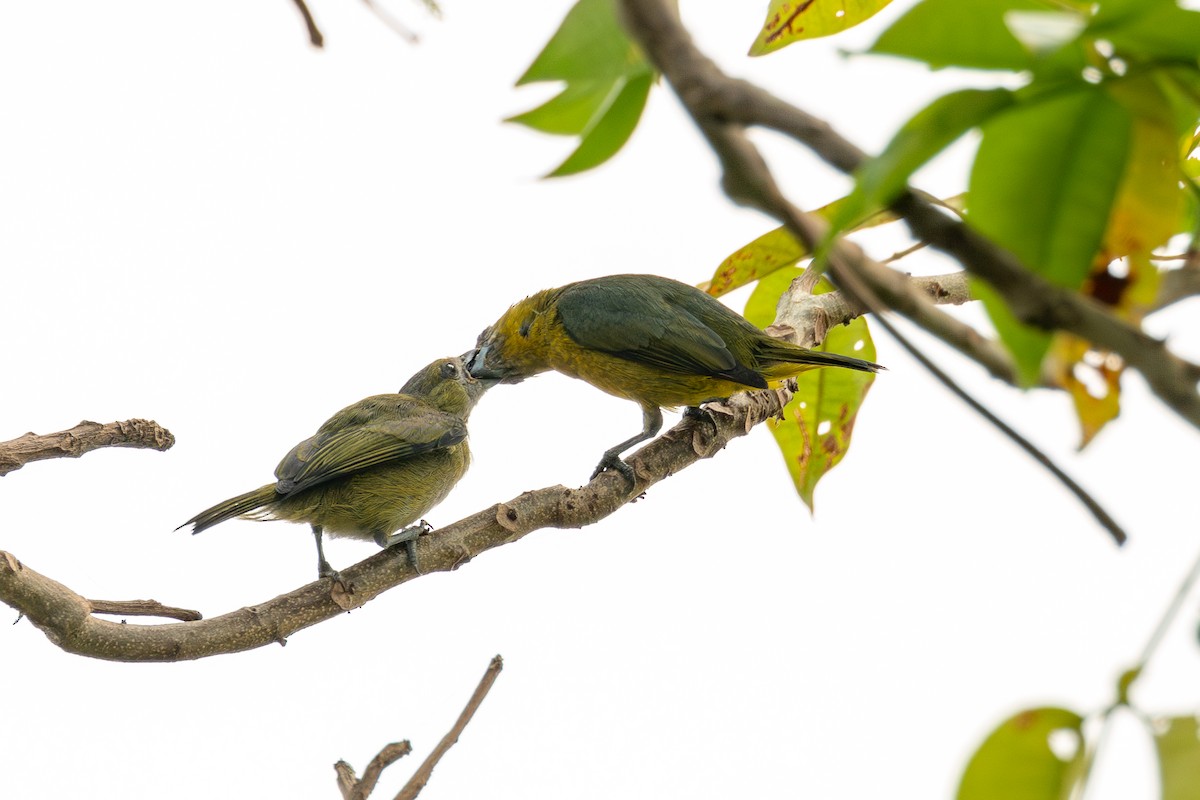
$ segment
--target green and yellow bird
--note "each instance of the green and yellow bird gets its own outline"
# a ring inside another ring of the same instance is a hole
[[[768,335],[707,293],[683,283],[658,276],[629,274],[594,278],[537,293],[516,304],[481,334],[467,367],[475,378],[512,384],[550,369],[585,381],[610,394],[639,402],[643,412],[642,432],[606,450],[593,476],[613,468],[633,483],[633,471],[619,456],[627,449],[656,435],[663,425],[661,408],[692,407],[750,389],[761,389],[812,368],[831,366],[873,372],[883,367],[861,359],[803,348]]]
[[[404,542],[411,562],[416,566],[415,538],[431,529],[426,522],[407,527],[443,500],[466,472],[470,458],[467,441],[467,416],[491,382],[471,376],[459,356],[435,361],[413,376],[397,394],[382,394],[366,398],[339,411],[319,428],[316,434],[295,446],[274,470],[277,481],[220,503],[184,522],[195,533],[235,517],[309,523],[317,544],[319,576],[341,580],[323,556],[322,534],[372,540],[384,548]]]

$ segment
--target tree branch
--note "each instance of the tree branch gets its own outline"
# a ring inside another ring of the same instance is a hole
[[[387,744],[370,762],[361,779],[357,778],[352,767],[343,760],[336,761],[334,768],[337,774],[337,782],[344,800],[365,800],[374,789],[384,769],[412,752],[412,747],[408,740]]]
[[[63,457],[77,458],[96,449],[111,447],[128,447],[165,451],[175,444],[174,436],[168,430],[149,420],[133,419],[105,424],[83,420],[72,429],[51,434],[39,435],[29,432],[16,439],[0,443],[0,476],[6,475],[33,461]]]
[[[971,326],[947,314],[930,312],[932,304],[962,304],[972,299],[966,273],[958,272],[935,276],[906,278],[913,288],[925,296],[929,302],[907,303],[908,293],[890,296],[904,308],[900,313],[957,350],[986,368],[992,375],[1013,385],[1017,382],[1015,365],[1007,351],[995,341],[981,334]],[[778,302],[776,321],[767,331],[806,347],[814,347],[822,341],[831,327],[849,322],[870,310],[841,291],[815,295],[795,282]]]
[[[154,600],[109,601],[95,600],[88,600],[92,613],[126,616],[150,616],[175,619],[183,621],[195,621],[203,618],[199,611],[166,606]]]
[[[318,26],[305,0],[293,0],[294,4],[301,15],[304,21],[312,46],[316,48],[323,48],[323,35]]]
[[[396,796],[394,800],[414,800],[428,782],[433,770],[442,758],[457,741],[486,697],[503,667],[503,659],[497,654],[491,661],[480,682],[452,728],[442,739]]]
[[[724,187],[734,200],[763,210],[791,227],[799,220],[802,224],[792,231],[807,244],[818,227],[787,211],[777,190],[751,177],[761,159],[745,151],[752,145],[739,134],[745,126],[762,126],[784,133],[809,147],[818,157],[847,174],[861,166],[868,156],[824,122],[747,82],[729,77],[697,49],[676,15],[664,0],[621,0],[624,23],[666,77],[722,161]],[[1183,418],[1200,428],[1200,367],[1178,358],[1159,342],[1082,295],[1057,287],[1025,269],[1014,257],[958,220],[951,218],[912,191],[894,205],[916,237],[959,260],[967,270],[994,285],[1020,320],[1045,330],[1066,330],[1117,354],[1144,376],[1157,396]],[[859,259],[843,248],[840,254],[882,302],[904,314],[892,292],[894,282],[875,270],[869,259]],[[751,172],[730,170],[731,165],[750,166]],[[840,249],[835,247],[831,259],[831,274]]]
[[[748,84],[729,80],[694,45],[672,8],[662,0],[622,0],[624,23],[678,93],[721,163],[723,189],[736,202],[751,206],[779,220],[812,253],[818,252],[828,233],[828,223],[816,215],[803,212],[784,196],[761,154],[746,135],[743,125],[734,123],[713,104],[715,96],[738,106],[738,90]],[[891,307],[925,304],[925,314],[940,313],[900,274],[872,261],[855,243],[843,239],[834,241],[828,249],[828,271],[848,300],[876,314],[878,323],[944,385],[1049,470],[1084,505],[1120,545],[1127,536],[1102,506],[1034,445],[978,402],[896,329],[882,312]],[[935,243],[937,239],[913,227],[919,238]],[[711,81],[710,87],[696,83],[698,74]],[[946,224],[955,222],[938,210],[938,217]],[[837,135],[826,129],[821,134],[827,138]],[[690,98],[703,106],[693,108]],[[848,151],[841,154],[848,159],[854,154]],[[924,202],[909,194],[914,202]]]
[[[55,644],[67,652],[113,661],[182,661],[257,648],[272,643],[285,644],[289,635],[343,613],[343,605],[357,608],[387,590],[418,577],[402,548],[386,549],[340,572],[353,593],[335,598],[330,581],[322,579],[269,601],[205,620],[149,625],[120,624],[96,618],[93,603],[74,591],[28,567],[11,554],[0,551],[0,600],[21,612]],[[630,490],[621,475],[607,471],[579,489],[555,486],[525,493],[505,503],[498,504],[418,539],[419,562],[426,573],[452,571],[487,550],[516,541],[541,528],[579,528],[605,518],[654,484],[713,454],[769,417],[778,415],[792,394],[786,388],[735,395],[702,420],[687,418],[628,459],[635,473],[635,486]]]
[[[1160,310],[1180,301],[1200,294],[1200,251],[1190,250],[1181,257],[1184,263],[1180,268],[1168,270],[1164,272],[1161,286],[1154,304],[1154,311]]]
[[[427,783],[435,767],[449,750],[458,740],[491,689],[503,667],[503,658],[499,654],[491,659],[488,667],[472,695],[453,726],[397,794],[394,800],[415,800]],[[353,769],[346,761],[340,760],[334,765],[338,786],[344,800],[366,800],[375,788],[383,770],[412,751],[411,743],[405,740],[386,745],[370,762],[361,779],[357,778]]]

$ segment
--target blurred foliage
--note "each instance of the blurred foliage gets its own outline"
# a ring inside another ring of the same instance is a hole
[[[579,137],[579,144],[563,163],[549,173],[550,177],[564,176],[588,170],[608,160],[626,143],[639,120],[657,74],[637,46],[628,38],[618,21],[613,0],[578,0],[547,45],[517,82],[518,86],[541,82],[565,82],[563,90],[543,105],[508,119],[545,133]]]
[[[848,212],[893,202],[912,173],[967,130],[979,130],[981,138],[969,178],[967,212],[969,223],[1016,255],[1026,268],[1059,286],[1085,294],[1109,307],[1118,317],[1137,324],[1152,307],[1163,274],[1153,257],[1177,235],[1189,235],[1197,228],[1194,144],[1200,117],[1200,13],[1179,8],[1172,0],[1110,0],[1098,4],[1042,0],[922,0],[878,37],[870,51],[920,60],[935,68],[949,66],[1013,72],[1022,84],[1015,89],[961,90],[937,99],[909,119],[881,155],[860,169]],[[1122,362],[1064,334],[1049,334],[1018,322],[997,292],[977,280],[972,290],[981,298],[1001,340],[1014,356],[1024,385],[1050,385],[1065,389],[1075,402],[1085,446],[1118,411]],[[834,227],[845,228],[849,220],[840,218]]]
[[[1064,708],[1043,707],[1024,710],[1007,719],[994,730],[969,760],[958,789],[957,800],[1004,800],[1008,798],[1027,800],[1068,800],[1075,784],[1082,772],[1084,753],[1082,728],[1083,717]]]

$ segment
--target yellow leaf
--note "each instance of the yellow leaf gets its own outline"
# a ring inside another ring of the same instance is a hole
[[[795,41],[832,35],[854,26],[869,18],[886,6],[891,0],[770,0],[767,17],[762,30],[750,48],[749,55],[760,56],[780,49]]]

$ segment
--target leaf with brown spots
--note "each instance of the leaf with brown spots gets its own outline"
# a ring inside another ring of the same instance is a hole
[[[797,379],[797,390],[792,401],[784,408],[782,421],[770,420],[768,424],[784,457],[798,493],[810,510],[814,508],[813,494],[817,483],[840,462],[848,450],[856,416],[866,394],[875,377],[873,373],[834,368],[822,368],[802,373]],[[802,270],[790,268],[777,271],[759,282],[746,307],[745,317],[761,327],[772,323],[777,300]],[[865,318],[859,317],[849,325],[832,327],[820,349],[874,361],[875,350]],[[819,293],[832,290],[823,280],[815,290]]]
[[[750,48],[749,55],[760,56],[780,49],[796,41],[827,36],[841,32],[866,20],[888,5],[891,0],[771,0],[762,30]]]

